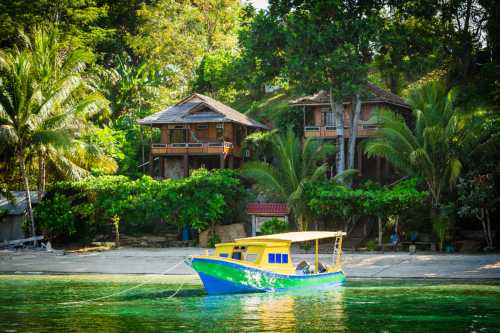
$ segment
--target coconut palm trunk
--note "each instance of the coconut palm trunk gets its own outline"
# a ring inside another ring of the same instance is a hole
[[[44,192],[45,192],[46,176],[46,158],[45,154],[41,149],[38,154],[38,167],[39,171],[37,189],[37,196],[38,200],[41,200]]]
[[[29,185],[29,180],[26,172],[25,159],[25,155],[24,150],[21,145],[18,149],[17,156],[20,168],[21,176],[23,180],[26,197],[28,216],[29,220],[31,224],[31,233],[32,237],[36,237],[36,232],[33,214],[32,207],[31,197]],[[37,239],[33,239],[33,244],[36,248],[37,245]]]

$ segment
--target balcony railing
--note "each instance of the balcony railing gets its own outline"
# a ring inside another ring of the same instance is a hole
[[[337,132],[338,128],[335,126],[304,126],[304,133],[305,137],[316,137],[333,138],[337,136]],[[379,126],[371,124],[358,124],[358,130],[357,135],[359,138],[370,137],[374,135]],[[351,131],[350,127],[344,126],[344,137],[349,138]]]
[[[153,143],[151,147],[152,147],[152,155],[175,154],[227,154],[232,153],[233,148],[233,144],[230,142],[197,142],[191,143],[173,143],[169,144]]]

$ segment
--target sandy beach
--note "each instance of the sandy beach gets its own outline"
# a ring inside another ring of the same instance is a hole
[[[205,253],[206,249],[194,248],[123,248],[102,252],[97,252],[82,254],[69,254],[27,251],[0,251],[0,272],[7,274],[40,274],[44,273],[65,274],[73,273],[98,274],[149,274],[192,275],[196,273],[181,261],[189,255]],[[449,279],[485,279],[500,280],[500,254],[452,254],[420,253],[414,254],[389,252],[387,253],[344,253],[344,269],[347,276],[354,278],[426,278]],[[293,254],[293,259],[295,263],[305,260],[314,262],[314,254]],[[331,260],[331,255],[320,255],[320,261],[327,263]]]

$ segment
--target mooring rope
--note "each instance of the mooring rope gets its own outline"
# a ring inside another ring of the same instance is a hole
[[[81,301],[63,302],[58,304],[64,305],[81,304],[89,303],[104,299],[110,298],[119,295],[124,294],[130,291],[138,288],[150,282],[154,278],[151,278],[137,285],[121,291],[113,293],[112,294],[95,298]],[[170,295],[166,298],[169,299],[175,297],[182,288],[186,281],[184,280],[179,287],[175,290],[173,294]],[[183,260],[180,261],[158,275],[163,275],[169,272],[185,261]]]

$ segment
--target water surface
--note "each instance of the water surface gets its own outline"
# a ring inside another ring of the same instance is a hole
[[[184,277],[161,277],[90,275],[26,276],[0,275],[0,332],[87,332],[127,332],[132,331],[147,332],[170,331],[202,332],[206,331],[225,332],[309,332],[313,331],[356,332],[500,332],[500,286],[492,283],[472,283],[468,284],[448,281],[367,280],[349,280],[345,286],[331,290],[305,290],[294,292],[216,296],[206,296],[198,281],[192,277],[187,278],[187,282],[174,297],[169,298],[178,288]],[[125,290],[142,283],[140,287],[129,292],[87,303],[66,303],[101,297]]]

